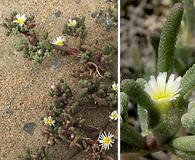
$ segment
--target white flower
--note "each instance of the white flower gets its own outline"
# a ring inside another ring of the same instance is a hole
[[[154,101],[159,102],[168,102],[174,100],[178,97],[179,97],[179,93],[181,89],[180,86],[181,77],[179,77],[175,79],[175,75],[173,74],[172,73],[168,79],[167,77],[167,73],[165,72],[161,73],[160,72],[156,79],[155,78],[154,76],[151,76],[149,81],[148,82],[145,86],[145,90],[151,97]]]
[[[51,89],[54,90],[55,89],[55,85],[51,85]]]
[[[47,125],[51,126],[55,126],[55,121],[50,115],[49,117],[45,117],[44,120],[44,124]]]
[[[65,38],[61,36],[57,37],[57,38],[53,40],[52,44],[60,46],[63,46],[64,44]]]
[[[26,20],[26,16],[25,15],[17,14],[16,16],[16,20],[12,21],[19,24],[20,27],[21,25],[21,27],[25,24]]]
[[[68,26],[71,27],[76,27],[77,25],[77,21],[75,20],[73,20],[70,18],[67,23]]]
[[[98,141],[100,144],[98,145],[102,147],[102,149],[106,150],[110,150],[108,149],[113,146],[111,145],[113,144],[115,139],[113,137],[115,136],[109,132],[108,135],[104,132],[100,134],[98,140]]]
[[[115,81],[112,85],[113,90],[117,92],[118,92],[118,84],[116,84]]]
[[[118,115],[117,111],[113,111],[110,116],[109,116],[111,120],[116,121],[118,120]]]

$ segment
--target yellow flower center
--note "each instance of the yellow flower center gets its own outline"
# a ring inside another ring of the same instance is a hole
[[[61,46],[63,46],[63,41],[58,41],[57,40],[56,45]]]
[[[117,114],[113,114],[112,117],[113,119],[117,119],[118,117],[118,115]]]
[[[104,144],[109,145],[111,142],[111,138],[109,137],[105,137],[104,140]]]
[[[47,124],[51,126],[52,124],[53,126],[53,122],[52,119],[48,119],[47,122]]]
[[[72,27],[76,27],[77,23],[77,22],[78,21],[74,20],[70,22],[68,22],[68,26]]]
[[[20,24],[24,24],[25,22],[26,21],[22,18],[18,18],[16,21]]]
[[[159,100],[168,99],[174,96],[174,93],[170,92],[171,91],[167,91],[165,92],[158,92],[152,95],[151,95],[154,100]]]
[[[114,86],[114,90],[117,91],[118,91],[118,86],[116,86],[118,85]]]

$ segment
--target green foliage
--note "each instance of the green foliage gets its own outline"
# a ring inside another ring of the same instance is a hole
[[[191,152],[182,151],[177,149],[173,147],[169,147],[169,150],[172,152],[185,160],[194,160],[195,158],[195,153]]]
[[[160,119],[160,115],[155,103],[151,100],[150,96],[142,89],[138,83],[132,80],[123,80],[121,84],[124,93],[125,93],[136,102],[142,107],[146,109],[148,112],[148,119],[149,127],[153,128],[154,127],[159,123]]]
[[[171,142],[171,146],[179,150],[189,152],[194,152],[195,155],[195,136],[184,136],[182,137],[181,137],[173,139],[172,144]]]
[[[13,11],[15,12],[12,12],[9,16],[4,19],[3,20],[2,25],[6,30],[6,34],[7,36],[14,35],[18,35],[20,33],[26,34],[30,32],[35,26],[34,20],[34,16],[28,17],[27,18],[24,25],[23,26],[19,26],[18,24],[13,22],[15,19],[16,21],[16,18],[17,12]]]
[[[85,24],[85,17],[74,17],[70,19],[72,20],[76,20],[77,24],[75,27],[68,26],[68,21],[65,23],[63,32],[64,32],[65,35],[73,36],[75,37],[79,37],[83,39],[86,37],[87,33],[85,29],[86,29]]]
[[[91,56],[91,52],[87,51],[86,52],[81,54],[80,63],[86,63],[88,60],[89,62],[89,60]]]
[[[125,92],[121,94],[121,98],[124,98],[124,93],[127,95],[138,104],[137,113],[138,111],[138,116],[141,126],[142,135],[145,136],[145,142],[146,148],[142,147],[137,149],[144,149],[141,151],[136,149],[140,154],[144,152],[142,151],[151,152],[149,149],[148,144],[154,143],[161,148],[165,149],[172,152],[181,157],[187,160],[195,160],[195,135],[185,135],[178,138],[174,137],[179,133],[179,130],[182,126],[187,129],[191,134],[195,134],[195,103],[190,103],[188,107],[188,112],[184,114],[186,110],[186,100],[195,86],[195,63],[193,66],[194,61],[191,57],[194,50],[188,46],[178,45],[175,51],[175,44],[183,14],[183,7],[182,3],[174,3],[177,1],[172,1],[173,4],[175,4],[170,11],[168,18],[163,28],[160,38],[160,43],[158,35],[154,34],[150,37],[152,45],[155,51],[155,58],[157,61],[157,73],[162,72],[168,72],[168,74],[171,74],[173,70],[173,64],[174,64],[179,75],[184,75],[181,81],[181,91],[179,92],[180,96],[175,101],[171,101],[169,104],[163,103],[154,102],[150,97],[144,90],[146,81],[140,77],[136,81],[130,80],[126,80],[122,81],[122,91]],[[140,143],[143,138],[140,133],[132,129],[127,123],[128,117],[124,117],[122,114],[122,118],[126,121],[122,121],[121,128],[121,135],[125,137],[122,140],[122,149],[130,150],[134,151],[134,144],[136,148],[136,145],[134,139]],[[193,10],[194,7],[191,1],[184,0],[185,9],[186,9],[184,20],[186,20],[186,27],[192,26],[194,21],[192,19],[195,15]],[[154,138],[152,142],[147,140],[148,135],[152,135]],[[128,103],[122,101],[122,108],[125,108]],[[187,67],[193,65],[190,69],[186,71]],[[176,52],[177,56],[174,56],[174,52]],[[124,99],[128,101],[128,98]],[[141,138],[138,140],[135,138]],[[153,124],[151,127],[151,123]]]
[[[165,24],[162,30],[158,51],[157,71],[158,72],[166,72],[171,73],[173,69],[173,63],[175,48],[176,39],[179,29],[181,22],[181,21],[183,14],[183,5],[180,3],[176,3],[170,11],[169,15]]]
[[[157,141],[161,144],[165,143],[173,136],[178,132],[181,127],[181,116],[183,112],[183,109],[178,108],[180,107],[175,107],[171,106],[166,113],[161,113],[161,117],[160,122],[157,126],[158,127],[154,128],[151,130],[153,134],[157,137]],[[163,107],[162,105],[161,107]]]
[[[120,95],[120,113],[123,119],[121,119],[125,121],[123,122],[127,122],[128,120],[128,104],[129,98],[127,94],[123,92],[121,92]]]
[[[148,122],[145,120],[148,118],[148,114],[146,109],[143,108],[138,105],[137,110],[138,115],[140,123],[140,126],[142,131],[142,135],[144,135],[144,136],[149,134],[150,130],[149,132]]]
[[[141,136],[141,134],[132,127],[125,123],[122,123],[121,126],[121,140],[126,143],[130,145],[135,149],[136,148],[137,150],[142,149],[146,148],[145,147],[145,140],[143,136]]]
[[[188,129],[191,133],[195,134],[195,102],[191,102],[188,106],[188,112],[182,116],[181,120],[183,127]]]
[[[180,93],[180,97],[183,98],[188,98],[184,95],[188,94],[187,96],[189,96],[189,94],[188,93],[194,88],[195,84],[195,77],[194,79],[195,75],[195,63],[189,70],[188,68],[188,72],[187,70],[181,81],[181,89],[182,89]]]

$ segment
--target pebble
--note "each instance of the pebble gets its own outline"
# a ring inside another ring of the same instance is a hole
[[[56,17],[60,17],[62,12],[59,10],[54,13]]]
[[[37,126],[37,124],[33,122],[28,122],[30,123],[25,123],[24,127],[23,128],[24,131],[31,135],[33,135],[34,131]]]
[[[6,114],[11,115],[13,114],[13,110],[9,107],[11,106],[6,106],[5,111]]]
[[[56,58],[56,60],[55,58],[52,62],[51,69],[55,69],[53,70],[60,68],[62,64],[61,60],[60,60]]]

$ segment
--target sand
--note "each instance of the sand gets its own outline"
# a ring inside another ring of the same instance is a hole
[[[46,141],[42,134],[42,122],[41,118],[45,115],[44,109],[50,103],[49,101],[48,90],[52,84],[57,83],[61,77],[72,87],[74,93],[77,93],[79,89],[78,82],[71,75],[72,70],[77,64],[77,60],[73,57],[62,57],[58,55],[53,55],[47,59],[40,65],[34,65],[33,62],[23,58],[22,52],[16,52],[14,48],[17,37],[12,36],[6,38],[4,29],[1,25],[0,30],[0,108],[0,160],[15,160],[21,153],[25,147],[30,147],[35,150],[42,145],[46,145]],[[98,39],[97,47],[101,47],[106,45],[105,42],[113,42],[117,43],[117,30],[115,29],[109,32],[104,31],[100,25],[96,24],[90,14],[95,10],[101,8],[106,8],[110,6],[110,4],[103,1],[91,0],[10,0],[0,0],[0,21],[7,16],[14,10],[27,15],[35,15],[38,29],[48,30],[51,42],[57,36],[61,35],[64,23],[68,18],[76,16],[86,16],[86,26],[88,33],[86,40],[86,44],[93,46]],[[32,121],[35,125],[29,133],[23,128],[26,123],[31,123]],[[59,160],[58,159],[57,153],[53,152],[53,159]],[[97,110],[97,114],[102,111]],[[56,151],[59,147],[55,147]]]

